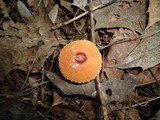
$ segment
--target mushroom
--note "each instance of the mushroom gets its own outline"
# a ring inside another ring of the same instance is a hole
[[[79,83],[83,83],[88,82],[96,77],[99,73],[101,69],[102,63],[102,58],[100,53],[97,47],[91,42],[87,40],[79,40],[72,42],[66,45],[61,51],[59,57],[59,64],[60,70],[64,77],[66,78],[72,82]]]

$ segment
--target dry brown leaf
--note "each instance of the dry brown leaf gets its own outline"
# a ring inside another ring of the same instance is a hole
[[[129,108],[131,109],[123,110],[123,112],[122,111],[118,111],[117,113],[118,115],[118,119],[121,120],[127,119],[128,120],[141,120],[140,114],[139,113],[137,109],[135,108]],[[128,115],[124,114],[124,113],[128,113]]]
[[[111,91],[111,95],[108,95],[108,101],[106,102],[117,101],[122,101],[125,95],[129,94],[137,85],[138,83],[138,78],[132,75],[127,75],[129,76],[125,76],[124,80],[106,80],[101,84],[103,93],[106,93],[106,91]],[[51,82],[55,85],[64,93],[68,95],[79,95],[91,97],[96,97],[96,92],[95,83],[92,79],[92,81],[85,84],[76,84],[68,82],[65,78],[61,77],[55,73],[49,72],[45,75],[51,80]]]
[[[149,14],[149,21],[147,27],[148,28],[153,25],[157,22],[160,21],[160,0],[149,0],[149,6],[148,10]]]
[[[51,111],[54,116],[58,116],[61,120],[88,120],[85,115],[83,111],[79,109],[79,107],[75,105],[71,104],[66,104],[64,103],[53,107]]]
[[[12,120],[16,120],[21,119],[21,120],[25,118],[29,118],[30,115],[35,115],[35,112],[37,112],[32,110],[34,109],[29,109],[31,110],[27,109],[27,108],[20,100],[16,99],[6,99],[8,100],[4,99],[4,100],[1,98],[4,102],[5,101],[2,105],[1,103],[0,115],[0,119],[3,120],[9,119],[12,118]],[[36,117],[35,119],[37,119]]]
[[[156,82],[156,81],[149,70],[148,70],[141,72],[138,76],[140,80],[139,83],[139,85],[143,85],[150,84],[154,82]]]
[[[150,69],[152,73],[153,74],[155,79],[158,80],[160,80],[160,73],[159,75],[160,71],[160,64],[157,65]]]
[[[160,120],[160,109],[156,114],[154,118],[152,119],[159,120]]]
[[[0,0],[1,13],[5,14],[4,15],[4,17],[7,17],[5,18],[9,17],[9,11],[6,7],[6,6],[2,0]]]
[[[96,106],[95,107],[96,102],[95,104],[94,102],[90,100],[86,100],[83,105],[81,109],[82,110],[84,111],[86,116],[87,116],[88,120],[94,120],[98,117],[97,116],[95,109],[99,109],[98,108],[98,105],[97,108],[95,108]]]
[[[102,4],[106,4],[104,5],[109,4],[116,2],[118,0],[100,0]]]
[[[49,17],[53,24],[55,23],[58,13],[59,6],[57,5],[59,4],[55,4],[52,9],[48,14]]]
[[[106,59],[105,66],[106,68],[104,70],[108,78],[111,79],[115,78],[117,79],[121,79],[122,75],[123,77],[124,71],[119,69],[113,68],[107,68],[107,66],[113,65],[122,61],[123,61],[124,58],[129,55],[132,50],[138,45],[139,41],[127,41],[129,42],[119,43],[121,44],[116,44],[112,46],[111,47],[108,54]],[[131,39],[136,38],[138,35],[135,33],[131,31],[123,29],[119,29],[119,31],[115,32],[112,42],[113,41],[127,40]]]
[[[104,71],[108,78],[109,79],[113,79],[113,78],[117,79],[121,79],[124,73],[124,71],[119,69],[113,68],[104,68]],[[108,65],[114,65],[115,63],[115,61],[114,60],[110,60],[108,59],[105,64]],[[109,55],[110,55],[110,54],[109,53]]]
[[[22,25],[17,24],[17,27],[18,30],[11,28],[10,29],[6,31],[2,31],[1,29],[0,33],[1,37],[0,38],[0,47],[1,45],[0,54],[0,65],[1,71],[0,75],[4,76],[9,73],[12,69],[16,69],[18,68],[25,71],[28,71],[28,69],[31,69],[32,64],[34,64],[32,70],[32,72],[36,72],[41,71],[42,66],[45,61],[53,52],[55,48],[60,42],[61,41],[56,41],[56,40],[55,36],[49,37],[42,37],[37,34],[31,33],[26,30],[28,29],[23,28]],[[14,26],[15,28],[16,26],[16,25]]]
[[[150,84],[156,82],[158,80],[160,80],[160,73],[159,75],[160,71],[160,64],[158,65],[157,65],[150,69],[150,71],[148,70],[141,72],[138,76],[140,80],[139,84],[142,85]]]
[[[27,3],[31,6],[35,5],[34,4],[34,0],[27,0]]]
[[[37,30],[41,29],[39,28],[43,29],[43,34],[42,31],[39,33],[42,33],[42,35],[47,35],[47,34],[51,28],[53,24],[52,23],[48,16],[48,12],[43,3],[42,1],[39,5],[39,1],[34,1],[32,4],[33,9],[36,10],[37,10],[34,14],[34,16],[32,17],[27,25],[29,29],[32,33],[35,32],[37,32]],[[37,8],[38,5],[38,10]]]
[[[121,62],[117,64],[112,66],[112,67],[125,69],[125,68],[142,67],[144,71],[145,70],[154,66],[160,63],[160,36],[159,32],[157,33],[160,29],[160,28],[157,23],[155,25],[146,30],[143,34],[143,36],[148,35],[150,35],[150,36],[143,38],[140,43],[132,52],[132,53]],[[155,32],[154,36],[149,34],[154,33]]]
[[[60,4],[72,13],[74,12],[72,6],[71,8],[72,4],[71,3],[66,1],[67,0],[60,0]]]
[[[30,76],[28,79],[28,81],[29,85],[33,87],[37,87],[39,84],[38,80],[35,78]]]
[[[64,103],[64,98],[63,97],[59,95],[60,94],[55,91],[53,91],[53,99],[54,99],[51,107]]]
[[[86,0],[74,0],[73,4],[72,2],[73,5],[78,7],[83,10],[86,11],[86,8],[85,7],[87,6],[87,2],[89,1]]]
[[[140,26],[139,23],[139,19],[145,14],[146,6],[146,0],[143,0],[141,4],[138,2],[128,2],[128,3],[130,7],[127,9],[121,9],[121,7],[123,3],[117,2],[103,8],[95,11],[94,14],[94,16],[96,20],[96,24],[95,28],[97,29],[102,28],[106,28],[123,27],[128,28],[132,30],[137,31],[141,33],[143,31]],[[113,19],[112,20],[113,16],[118,16],[118,19],[114,20]]]
[[[139,79],[139,86],[142,86],[151,84],[157,81],[158,80],[160,80],[160,73],[159,75],[160,69],[160,64],[157,65],[153,67],[148,70],[143,71],[139,73],[138,70],[134,69],[136,70],[130,70],[129,73],[136,75]]]
[[[25,22],[26,23],[28,23],[29,19],[32,15],[29,10],[25,5],[24,3],[19,0],[18,2],[17,0],[17,8],[20,15]]]

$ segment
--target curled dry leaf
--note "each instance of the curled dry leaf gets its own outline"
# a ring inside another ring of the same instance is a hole
[[[134,88],[138,85],[138,78],[132,75],[129,75],[125,77],[124,80],[106,80],[102,83],[101,84],[103,93],[106,93],[106,90],[112,93],[108,95],[108,101],[106,102],[117,101],[122,101],[124,97],[125,96],[131,92],[132,92]],[[68,82],[66,79],[61,77],[57,74],[50,72],[49,71],[46,75],[51,81],[54,85],[55,85],[63,92],[68,95],[81,95],[91,97],[96,97],[96,93],[95,82],[93,81],[89,82],[85,84],[76,84]]]
[[[17,8],[19,13],[23,20],[27,23],[28,22],[30,17],[32,16],[29,10],[25,5],[24,3],[23,3],[19,0],[18,0],[17,4]]]

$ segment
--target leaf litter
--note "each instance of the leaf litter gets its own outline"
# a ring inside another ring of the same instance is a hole
[[[157,22],[160,21],[160,7],[159,9],[160,1],[158,0],[153,0],[155,1],[150,0],[149,2],[150,2],[148,10],[149,15],[149,19],[147,20],[149,21],[147,27],[148,28],[153,25]]]
[[[130,55],[126,57],[123,61],[113,66],[116,67],[121,68],[125,68],[142,67],[144,71],[145,70],[154,66],[160,63],[160,55],[159,57],[160,51],[160,39],[159,41],[160,36],[159,33],[156,34],[152,36],[149,36],[145,38],[142,39],[140,43],[136,48],[137,49],[134,49]],[[146,33],[145,32],[150,33],[153,32],[155,32],[159,30],[159,26],[157,24],[155,25],[150,28],[149,28],[145,31],[144,31],[144,35],[146,35]],[[143,34],[142,35],[143,37]]]
[[[125,76],[124,80],[109,80],[102,83],[102,89],[104,92],[108,89],[112,91],[112,95],[108,95],[108,101],[105,102],[118,101],[122,101],[124,96],[128,94],[130,92],[137,86],[138,82],[138,78],[132,75],[127,75],[129,76]],[[65,81],[59,76],[53,73],[49,72],[45,75],[52,81],[52,83],[60,88],[65,94],[70,95],[81,95],[91,97],[96,97],[96,90],[94,81],[89,82],[85,84],[80,85],[69,83],[71,82]]]
[[[158,93],[159,89],[159,64],[160,49],[159,42],[159,1],[145,1],[138,0],[134,1],[130,0],[123,1],[111,0],[106,1],[102,0],[98,1],[93,1],[94,7],[94,12],[88,10],[92,5],[85,0],[81,1],[70,1],[60,0],[60,2],[50,0],[44,1],[34,1],[30,0],[26,1],[8,1],[0,0],[0,12],[2,17],[0,19],[0,55],[0,80],[1,86],[0,92],[1,114],[0,119],[9,119],[10,116],[14,119],[30,119],[34,118],[49,119],[64,119],[75,120],[79,119],[90,120],[106,118],[113,120],[114,118],[119,119],[136,119],[153,118],[155,113],[145,116],[147,112],[136,107],[144,108],[144,102],[149,109],[153,107],[158,106],[155,101],[159,99]],[[100,87],[97,87],[97,83],[93,80],[84,84],[75,84],[67,81],[59,71],[58,60],[58,56],[61,48],[71,41],[79,39],[90,39],[90,29],[96,36],[95,44],[102,47],[100,48],[103,58],[103,66],[100,75]],[[87,14],[93,14],[95,21],[95,28],[91,25]],[[120,111],[129,112],[128,117]],[[146,104],[152,101],[154,104],[150,106]],[[11,111],[8,117],[3,115],[9,114],[6,111]],[[11,103],[5,100],[13,100]],[[158,9],[154,10],[155,6]],[[104,40],[108,38],[110,40]],[[100,97],[97,97],[98,93]],[[107,108],[105,112],[105,107]],[[103,108],[101,113],[101,108]],[[30,113],[25,115],[25,113]]]
[[[136,2],[130,2],[132,3],[125,1],[121,3],[117,2],[116,2],[112,4],[107,7],[105,7],[96,11],[95,10],[94,16],[95,14],[95,19],[97,22],[97,24],[95,26],[96,29],[103,28],[112,28],[119,27],[128,28],[134,31],[140,32],[141,33],[143,31],[140,26],[139,23],[139,19],[145,14],[146,4],[146,0],[142,1],[140,2],[142,3]],[[127,5],[129,7],[124,7]]]

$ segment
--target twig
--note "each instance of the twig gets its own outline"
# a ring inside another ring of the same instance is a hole
[[[43,82],[37,85],[22,91],[17,94],[19,96],[21,96],[22,93],[24,93],[26,94],[25,95],[31,93],[32,90],[38,87],[48,83],[48,81],[44,81],[46,82]],[[27,93],[24,92],[29,92]],[[24,96],[24,94],[22,95]]]
[[[102,47],[99,46],[101,45],[98,45],[100,50],[104,49],[105,48],[110,47],[116,44],[125,43],[123,42],[133,41],[145,39],[145,38],[150,37],[154,35],[159,33],[160,31],[159,29],[158,31],[151,33],[148,35],[143,36],[143,35],[140,36],[136,38],[132,39],[123,40],[112,42],[109,43],[109,44]]]
[[[116,109],[116,111],[124,110],[135,107],[140,106],[144,107],[145,106],[150,102],[160,99],[160,96],[153,98],[147,101],[141,102],[140,103],[136,102],[137,103],[133,105],[128,107],[124,107],[119,109]]]
[[[85,12],[81,14],[76,17],[75,16],[72,20],[71,18],[70,20],[63,23],[61,23],[52,27],[51,30],[54,30],[66,25],[67,25],[75,21],[76,20],[80,19],[81,18],[89,13],[87,10],[86,12]],[[107,5],[100,5],[94,8],[93,7],[93,11],[104,7]]]
[[[41,85],[40,90],[41,88],[41,101],[45,102],[44,101],[44,96],[45,98],[44,94],[45,90],[45,85],[43,85],[45,84]],[[42,83],[45,82],[45,78],[44,74],[41,74],[41,81]],[[44,65],[43,65],[42,69],[42,73],[44,73],[45,72]]]
[[[37,47],[36,51],[37,49],[35,57],[27,73],[26,77],[22,86],[17,94],[19,94],[23,89],[25,85],[26,84],[30,74],[35,64],[39,57],[40,52],[39,54],[38,51],[39,53],[39,44],[38,42]]]
[[[145,36],[143,36],[143,35],[138,38],[138,39],[142,39],[153,36],[154,35],[160,32],[160,30],[155,31],[157,32],[153,32]]]
[[[39,0],[38,4],[34,11],[36,12],[38,8],[39,8],[41,3],[42,3],[42,0]]]
[[[74,25],[79,34],[81,33],[78,29],[75,21],[74,20]],[[79,8],[77,12],[76,12],[74,17],[77,15],[80,10]]]
[[[89,13],[90,17],[91,31],[91,39],[93,43],[97,43],[95,41],[95,37],[94,33],[95,33],[94,23],[93,10],[93,5],[92,0],[89,0]]]
[[[99,75],[96,77],[96,82],[97,92],[102,105],[103,117],[104,120],[108,120],[108,115],[107,106],[106,102],[107,104],[106,100],[107,102],[107,97],[105,93],[103,93],[103,91],[101,89],[101,85]],[[89,13],[90,17],[91,31],[91,39],[93,43],[96,43],[95,38],[95,31],[94,24],[93,9],[93,5],[92,0],[89,0]]]
[[[102,119],[107,120],[108,120],[108,113],[107,106],[108,108],[107,101],[107,96],[101,89],[101,85],[99,75],[96,77],[96,84],[98,96],[102,105],[102,109],[104,118]]]

